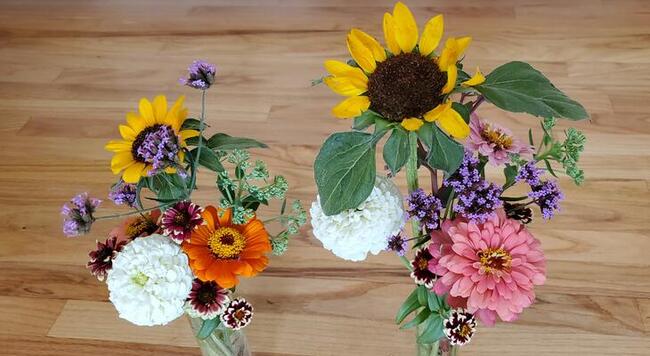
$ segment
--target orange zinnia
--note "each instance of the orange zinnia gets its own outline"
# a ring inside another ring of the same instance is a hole
[[[218,210],[212,206],[207,206],[202,214],[205,224],[197,227],[188,241],[182,243],[182,248],[188,256],[190,266],[196,276],[203,281],[213,280],[225,288],[231,288],[238,284],[238,275],[253,277],[266,268],[268,261],[266,254],[272,250],[268,234],[262,222],[255,217],[245,224],[239,225],[232,223],[232,209]]]

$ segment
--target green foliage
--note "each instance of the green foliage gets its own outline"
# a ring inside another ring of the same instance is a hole
[[[422,325],[421,331],[418,336],[417,342],[423,344],[432,343],[443,337],[443,322],[449,312],[450,308],[447,304],[444,296],[439,296],[434,292],[429,290],[424,286],[418,286],[413,291],[406,299],[400,308],[398,312],[395,320],[397,324],[401,324],[410,314],[417,313],[411,320],[401,326],[401,329],[406,329]]]
[[[465,122],[469,124],[470,120],[470,109],[466,105],[456,102],[452,102],[452,107],[455,111],[459,113]]]
[[[195,130],[200,130],[207,128],[205,127],[209,127],[210,126],[205,123],[204,122],[203,127],[201,127],[200,120],[199,120],[192,118],[187,118],[183,123],[181,127],[182,130],[190,129]]]
[[[153,192],[156,196],[156,198],[148,198],[163,203],[169,203],[184,199],[188,196],[189,190],[187,186],[188,181],[176,174],[171,174],[162,172],[153,176],[144,178],[141,180],[142,186],[147,188]]]
[[[202,340],[208,338],[220,324],[220,319],[221,318],[217,317],[216,318],[204,320],[201,327],[198,331],[196,335],[197,338]]]
[[[588,114],[582,105],[571,99],[558,89],[541,73],[527,63],[515,61],[507,63],[497,68],[487,76],[484,83],[474,87],[484,95],[487,100],[503,110],[514,112],[525,112],[539,117],[552,118],[566,118],[572,120],[579,120],[588,118]]]
[[[382,119],[381,115],[376,113],[371,110],[367,110],[360,115],[355,118],[353,122],[353,129],[361,131],[374,124],[376,119]]]
[[[359,132],[344,132],[331,135],[324,143],[316,159],[314,166],[314,172],[322,209],[328,215],[333,215],[345,210],[355,208],[369,196],[374,186],[376,174],[375,149],[377,140],[375,136],[367,133]]]
[[[221,172],[225,170],[222,164],[221,164],[219,155],[213,151],[208,147],[202,144],[200,153],[199,158],[199,164],[215,172]],[[198,147],[191,150],[190,153],[193,161],[194,161],[197,156],[198,152]],[[197,162],[192,162],[194,164]]]
[[[448,136],[434,124],[430,123],[425,123],[417,133],[421,141],[426,145],[429,150],[427,161],[431,167],[445,171],[449,175],[454,173],[458,168],[462,162],[464,154],[464,150],[463,146]]]
[[[232,150],[237,149],[241,150],[253,148],[269,148],[266,144],[250,138],[234,137],[228,135],[224,133],[217,133],[208,139],[207,144],[208,147],[214,150]]]
[[[409,156],[409,150],[408,133],[404,130],[400,128],[395,128],[383,148],[383,156],[384,160],[393,174],[394,176],[406,163]]]

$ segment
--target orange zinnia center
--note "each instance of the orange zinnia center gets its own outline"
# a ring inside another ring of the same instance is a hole
[[[502,248],[494,249],[496,248],[489,248],[479,252],[478,255],[482,267],[486,273],[492,273],[496,271],[509,271],[511,267],[512,258],[509,253]]]
[[[208,240],[208,245],[212,253],[218,257],[224,259],[232,259],[237,258],[246,245],[246,239],[240,232],[233,228],[229,227],[221,227],[214,231]]]

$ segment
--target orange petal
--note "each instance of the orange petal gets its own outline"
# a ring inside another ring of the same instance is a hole
[[[202,215],[202,216],[206,224],[210,229],[214,230],[218,225],[217,226],[218,218],[218,212],[216,208],[212,206],[206,206]]]

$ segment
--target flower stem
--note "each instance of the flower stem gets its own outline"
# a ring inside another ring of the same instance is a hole
[[[401,261],[409,271],[412,271],[412,267],[410,261],[404,256],[399,256]]]
[[[477,99],[474,103],[470,111],[470,114],[474,113],[478,108],[485,100],[485,97],[482,95],[477,98]]]
[[[150,208],[133,211],[128,212],[124,213],[109,215],[95,217],[95,220],[106,220],[116,218],[133,215],[138,214],[143,214],[141,213],[152,211],[157,209],[161,209],[174,204],[176,202],[170,202],[172,203],[167,203],[163,204]]]
[[[192,167],[192,175],[190,187],[190,191],[187,197],[191,196],[192,191],[195,190],[196,178],[197,171],[200,160],[200,156],[201,152],[205,118],[205,106],[206,90],[202,90],[201,99],[201,111],[199,127],[199,134],[198,141],[197,152],[194,164]]]
[[[418,189],[419,186],[418,181],[418,166],[417,168],[418,160],[418,140],[416,132],[411,131],[408,138],[409,148],[409,154],[406,169],[406,175],[409,194]],[[416,219],[411,219],[412,224],[413,236],[417,236],[420,235],[420,229],[419,224]]]

